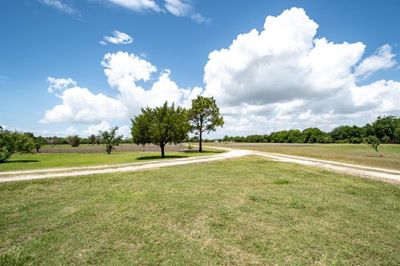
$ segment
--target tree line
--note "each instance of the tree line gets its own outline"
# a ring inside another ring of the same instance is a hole
[[[161,151],[161,157],[165,158],[165,146],[172,143],[177,144],[188,140],[188,136],[190,132],[199,137],[199,151],[202,152],[202,142],[203,134],[208,133],[215,130],[217,126],[222,126],[224,122],[214,98],[200,96],[192,100],[192,105],[190,109],[185,109],[180,107],[176,107],[165,102],[162,106],[154,108],[143,108],[140,114],[131,119],[132,123],[131,133],[133,138],[123,140],[122,136],[117,135],[118,127],[113,127],[108,130],[100,131],[98,135],[93,134],[86,138],[82,138],[76,135],[65,137],[48,137],[36,136],[32,133],[27,133],[5,130],[0,125],[0,163],[6,161],[13,153],[28,153],[34,150],[39,153],[42,146],[47,145],[69,144],[73,147],[77,147],[81,144],[105,144],[105,149],[106,153],[110,154],[114,147],[124,142],[133,143],[144,145],[151,143],[159,146]]]
[[[4,163],[15,153],[30,153],[34,150],[39,153],[42,146],[46,145],[69,144],[73,147],[78,147],[80,144],[82,139],[75,135],[64,138],[56,137],[48,137],[36,136],[32,133],[28,132],[26,133],[15,131],[9,131],[0,126],[0,163]],[[110,154],[114,146],[118,145],[122,140],[122,136],[117,134],[118,127],[115,127],[108,130],[100,131],[98,136],[92,135],[86,140],[95,139],[98,145],[99,143],[105,144],[105,151]],[[93,140],[91,144],[96,144]]]
[[[4,162],[14,153],[18,152],[22,153],[35,151],[40,153],[40,148],[45,145],[69,144],[75,148],[82,143],[93,145],[103,143],[106,147],[105,151],[110,154],[114,146],[124,142],[131,142],[142,145],[151,143],[160,146],[161,157],[165,158],[165,145],[170,144],[175,144],[187,141],[198,141],[200,153],[202,149],[203,135],[215,130],[219,126],[223,126],[224,122],[214,98],[200,96],[192,100],[192,105],[190,109],[186,109],[165,103],[159,107],[152,108],[148,107],[142,109],[140,114],[131,119],[132,125],[131,129],[132,139],[125,139],[117,134],[118,127],[114,127],[108,130],[100,131],[98,135],[93,134],[86,138],[81,138],[76,135],[63,138],[35,136],[31,133],[25,133],[14,131],[9,131],[0,127],[0,162]],[[346,125],[337,127],[330,132],[325,132],[316,127],[302,130],[297,129],[277,131],[270,134],[243,136],[228,136],[211,141],[236,142],[250,142],[255,143],[259,142],[282,143],[360,143],[364,142],[370,145],[377,151],[380,143],[400,143],[400,117],[391,116],[379,117],[373,122],[360,127],[355,125],[351,126]],[[189,133],[195,136],[189,139]]]
[[[353,144],[367,142],[367,138],[371,136],[376,138],[381,143],[389,143],[396,144],[400,143],[400,117],[390,116],[379,117],[373,122],[360,127],[355,125],[351,126],[347,125],[337,127],[329,132],[325,132],[317,127],[300,130],[296,129],[273,132],[269,134],[242,136],[225,136],[221,139],[217,139],[217,141],[232,142],[242,142],[259,143],[263,142],[274,143],[355,143]]]

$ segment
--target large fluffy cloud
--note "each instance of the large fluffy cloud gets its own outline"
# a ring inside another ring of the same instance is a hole
[[[365,48],[364,43],[333,43],[324,38],[317,38],[318,24],[307,16],[304,10],[299,8],[292,8],[277,16],[268,16],[261,31],[254,29],[247,33],[239,34],[228,48],[211,52],[205,68],[205,95],[214,96],[221,107],[227,121],[225,130],[232,134],[234,130],[239,134],[262,132],[296,127],[303,128],[310,126],[317,126],[328,129],[342,123],[363,123],[371,120],[378,115],[398,114],[400,103],[400,83],[395,81],[380,81],[362,86],[357,85],[358,79],[382,69],[386,69],[395,65],[394,55],[389,45],[384,45],[373,55],[362,60]]]
[[[377,71],[387,69],[396,65],[395,56],[387,43],[371,55],[365,55],[365,46],[362,42],[350,43],[334,43],[323,37],[317,37],[318,24],[307,16],[303,9],[292,8],[277,16],[267,16],[262,30],[253,29],[247,33],[239,34],[229,47],[211,52],[204,73],[205,90],[198,88],[181,88],[171,78],[171,70],[159,70],[149,61],[137,55],[124,52],[109,53],[104,56],[102,63],[109,85],[114,89],[114,97],[93,93],[88,89],[79,87],[73,79],[61,79],[49,78],[49,90],[61,99],[61,103],[46,112],[41,122],[68,122],[114,124],[114,120],[126,120],[138,113],[141,107],[161,105],[165,100],[184,106],[189,106],[191,100],[199,94],[215,97],[225,118],[225,127],[217,134],[247,134],[294,128],[303,128],[315,126],[328,130],[340,124],[361,124],[372,121],[379,115],[400,115],[400,82],[396,81],[381,80],[365,84],[365,77],[370,76]]]
[[[92,123],[104,120],[124,119],[128,114],[128,108],[117,99],[109,97],[101,93],[95,94],[89,91],[89,89],[76,86],[74,87],[65,89],[59,94],[56,95],[61,99],[62,103],[45,112],[44,116],[40,121],[44,123],[64,122],[75,123]]]
[[[84,123],[88,124],[99,123],[108,123],[108,121],[121,120],[126,120],[139,112],[142,107],[150,106],[152,107],[160,105],[166,101],[183,106],[189,106],[192,99],[201,93],[202,89],[198,87],[182,89],[170,78],[171,70],[165,70],[160,73],[158,79],[154,82],[149,84],[149,88],[144,88],[138,85],[137,82],[143,82],[148,83],[152,75],[157,71],[156,67],[146,60],[135,55],[124,52],[119,52],[115,53],[109,53],[104,56],[102,63],[107,80],[111,87],[115,89],[116,95],[112,97],[100,93],[96,94],[86,88],[78,87],[77,82],[69,78],[48,78],[49,86],[48,91],[56,95],[62,102],[46,112],[40,122],[47,123],[63,122],[72,123]]]

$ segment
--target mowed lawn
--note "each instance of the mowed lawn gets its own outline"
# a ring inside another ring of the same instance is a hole
[[[371,147],[365,144],[283,144],[261,143],[238,143],[236,144],[212,144],[207,146],[215,145],[216,146],[247,149],[261,151],[277,153],[321,159],[369,166],[400,170],[400,144],[383,144],[378,147],[383,157],[379,157],[378,153],[374,151]]]
[[[253,156],[239,159],[174,167],[138,172],[8,183],[0,184],[0,264],[9,265],[13,263],[54,265],[67,264],[147,265],[264,264],[313,264],[400,265],[400,186],[349,176],[293,164],[273,162]]]
[[[5,163],[0,163],[0,171],[19,170],[25,170],[49,168],[70,167],[90,166],[106,164],[113,164],[137,162],[142,162],[154,159],[161,159],[160,152],[144,152],[137,151],[133,152],[113,152],[109,155],[104,152],[100,153],[45,153],[23,154],[15,154]],[[174,152],[166,152],[166,159],[184,158],[194,156],[200,156],[213,155],[222,151],[210,150],[206,150],[200,153],[195,150],[190,151]]]

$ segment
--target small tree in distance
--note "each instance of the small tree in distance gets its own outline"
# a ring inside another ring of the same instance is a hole
[[[223,118],[220,114],[219,109],[214,98],[212,97],[208,97],[198,96],[197,98],[192,100],[192,106],[189,112],[189,121],[191,126],[191,130],[194,134],[199,136],[199,152],[202,152],[202,139],[203,133],[208,133],[212,131],[215,131],[217,126],[223,126],[224,122]]]
[[[106,145],[106,153],[109,154],[110,154],[114,146],[118,146],[122,139],[122,135],[117,136],[118,127],[114,127],[110,129],[103,131],[100,130],[99,133],[102,139],[102,140]]]
[[[75,135],[73,136],[68,136],[68,143],[73,147],[78,147],[80,144],[80,140],[79,136]]]
[[[165,159],[165,148],[166,144],[171,143],[177,144],[185,140],[190,129],[190,126],[188,122],[188,115],[186,110],[180,107],[175,108],[173,103],[170,107],[166,101],[161,107],[142,109],[142,113],[132,119],[132,141],[137,144],[145,145],[147,143],[152,143],[161,147],[161,157]]]
[[[383,156],[379,151],[380,139],[375,136],[369,135],[371,136],[368,136],[365,140],[369,146],[370,146],[378,153],[380,157],[384,157]]]
[[[96,142],[96,135],[92,134],[91,134],[88,139],[88,141],[93,147]]]
[[[32,138],[34,139],[34,145],[37,153],[40,153],[40,150],[42,146],[46,144],[46,140],[41,136],[36,137]]]

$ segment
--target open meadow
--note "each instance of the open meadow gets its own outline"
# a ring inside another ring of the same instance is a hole
[[[271,143],[207,143],[207,147],[222,147],[244,149],[267,152],[276,153],[299,156],[314,158],[354,164],[358,164],[366,166],[378,167],[390,169],[400,170],[400,145],[396,144],[381,144],[379,148],[382,157],[369,146],[365,144],[293,144]]]
[[[2,0],[0,4],[0,103],[0,266],[41,265],[400,265],[400,47],[399,42],[400,0],[364,1],[295,1],[283,0],[251,1],[173,0]]]
[[[256,157],[248,157],[239,159],[158,169],[148,171],[43,180],[0,184],[0,265],[33,264],[139,264],[143,265],[156,264],[317,264],[398,265],[400,261],[400,225],[400,187],[382,182],[338,174],[316,168],[303,167],[293,164],[273,162]]]
[[[131,144],[122,144],[115,149],[110,155],[104,152],[104,145],[82,145],[78,147],[72,147],[68,145],[45,146],[40,153],[36,153],[14,154],[8,162],[4,163],[0,163],[0,171],[23,170],[28,170],[50,168],[77,167],[86,166],[121,164],[135,162],[143,162],[157,159],[161,159],[159,149],[160,148],[153,145],[140,146]],[[166,159],[172,159],[211,155],[222,152],[223,151],[210,149],[200,153],[195,149],[188,149],[186,145],[168,145],[166,148],[167,152]]]

